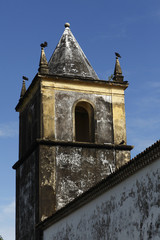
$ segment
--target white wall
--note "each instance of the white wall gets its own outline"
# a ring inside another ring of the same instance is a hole
[[[141,170],[102,195],[93,200],[67,217],[54,224],[44,231],[44,240],[59,240],[63,239],[68,240],[100,240],[104,239],[111,240],[123,240],[152,239],[156,240],[160,239],[160,159]]]

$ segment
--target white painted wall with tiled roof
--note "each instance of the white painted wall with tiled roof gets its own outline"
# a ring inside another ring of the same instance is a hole
[[[60,240],[65,239],[74,240],[78,239],[93,240],[100,240],[105,239],[110,240],[141,239],[152,239],[156,240],[160,239],[160,166],[160,157],[158,159],[126,179],[119,184],[104,193],[103,194],[72,213],[58,222],[45,229],[43,235],[43,240]]]

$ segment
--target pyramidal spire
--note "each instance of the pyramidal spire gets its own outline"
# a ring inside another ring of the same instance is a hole
[[[40,59],[38,72],[41,74],[48,74],[49,73],[48,64],[45,53],[44,48],[47,47],[48,43],[47,45],[47,42],[45,42],[40,45],[41,47],[41,54]]]
[[[114,74],[113,80],[118,81],[123,81],[124,76],[122,74],[121,66],[120,65],[119,58],[121,58],[121,57],[119,53],[115,53],[116,57],[116,61],[115,65]]]
[[[65,76],[78,77],[94,79],[99,79],[82,50],[77,41],[73,35],[70,29],[70,24],[66,22],[64,32],[55,50],[50,59],[48,64],[49,68],[49,74],[54,75]]]

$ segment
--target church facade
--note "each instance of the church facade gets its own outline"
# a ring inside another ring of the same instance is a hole
[[[64,32],[49,61],[46,60],[45,52],[46,42],[41,45],[41,54],[38,72],[27,90],[23,81],[20,99],[15,109],[19,114],[19,160],[12,166],[16,171],[16,240],[63,239],[124,239],[128,236],[124,229],[130,233],[132,223],[135,234],[134,237],[125,239],[135,239],[136,232],[141,231],[143,235],[148,223],[142,224],[150,210],[144,213],[142,209],[150,209],[154,205],[153,213],[157,211],[158,202],[157,198],[158,190],[158,171],[154,166],[149,176],[149,168],[144,160],[152,151],[148,152],[141,160],[130,161],[130,152],[133,147],[128,145],[126,141],[125,106],[124,91],[128,86],[128,82],[124,80],[119,61],[119,57],[117,53],[113,79],[109,81],[100,80],[77,42],[70,29],[70,25],[66,22]],[[140,221],[126,221],[135,215],[138,218],[138,204],[142,204]],[[143,208],[144,201],[150,188],[150,205],[146,203]],[[159,163],[158,157],[154,157],[155,162],[149,160],[153,165]],[[154,187],[146,188],[150,181],[154,183]],[[159,157],[159,143],[155,154]],[[113,238],[109,237],[112,231],[115,234]],[[154,223],[158,224],[156,214]],[[156,228],[150,225],[151,231]],[[142,167],[136,167],[140,162]],[[124,224],[120,225],[123,220]],[[83,231],[83,235],[79,235]]]

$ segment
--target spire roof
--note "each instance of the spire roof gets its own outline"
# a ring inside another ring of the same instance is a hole
[[[66,22],[64,32],[55,50],[50,59],[48,64],[49,70],[49,74],[54,75],[65,76],[78,77],[94,79],[99,79],[82,50],[77,41],[73,35],[70,29],[70,24]]]

